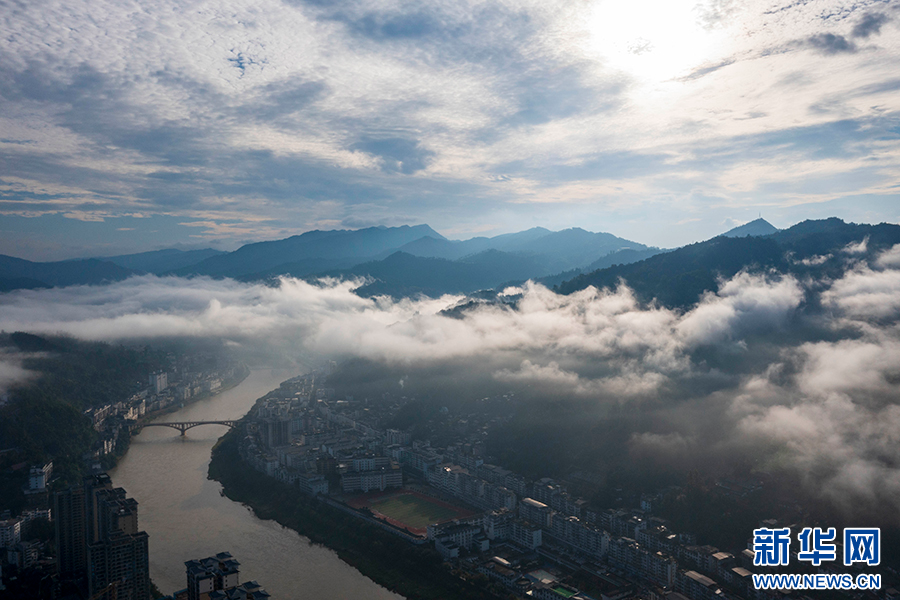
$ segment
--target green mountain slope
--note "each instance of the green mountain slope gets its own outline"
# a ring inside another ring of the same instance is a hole
[[[612,266],[581,275],[560,284],[557,291],[567,294],[592,286],[600,288],[614,288],[623,280],[634,290],[642,301],[656,300],[666,306],[684,308],[693,305],[706,291],[716,291],[720,277],[728,279],[744,269],[753,272],[774,270],[799,276],[836,277],[842,273],[848,258],[871,259],[878,253],[900,242],[900,226],[891,224],[863,225],[847,223],[833,218],[819,221],[807,221],[765,237],[719,237],[666,252],[632,264]],[[863,243],[865,250],[848,253],[848,246]]]

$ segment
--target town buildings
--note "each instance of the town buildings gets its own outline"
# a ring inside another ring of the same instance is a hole
[[[240,583],[239,563],[229,552],[221,552],[215,555],[206,558],[190,560],[185,562],[187,588],[174,594],[175,600],[268,600],[272,597],[255,581]]]
[[[382,426],[401,405],[336,398],[333,389],[317,387],[315,374],[285,382],[281,388],[260,399],[244,426],[241,454],[248,464],[271,477],[299,487],[308,494],[327,497],[327,502],[361,518],[372,519],[371,513],[357,511],[343,503],[346,498],[407,486],[478,511],[475,516],[429,524],[426,536],[441,556],[463,571],[480,574],[517,596],[529,592],[531,597],[569,597],[589,599],[588,594],[561,583],[527,579],[527,570],[495,554],[495,548],[512,548],[515,553],[589,570],[606,600],[633,598],[636,590],[646,590],[649,597],[661,599],[677,590],[689,598],[737,598],[736,592],[746,592],[751,570],[737,566],[734,557],[711,546],[695,546],[692,534],[673,532],[666,521],[652,515],[659,498],[645,493],[638,509],[598,509],[570,492],[565,484],[547,477],[533,482],[510,470],[487,462],[477,435],[460,434],[465,441],[442,448],[433,447],[429,440],[413,439],[409,432]],[[461,432],[482,431],[489,425],[478,421],[477,415],[469,415],[456,429]],[[414,538],[408,529],[383,527],[410,540]]]
[[[17,544],[21,541],[21,530],[22,520],[19,518],[12,518],[0,521],[0,549],[4,549],[9,548]]]

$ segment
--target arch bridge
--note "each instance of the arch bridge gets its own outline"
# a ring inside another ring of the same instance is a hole
[[[155,426],[160,427],[169,427],[180,430],[182,436],[184,436],[187,430],[198,426],[211,424],[216,425],[223,425],[232,428],[236,427],[238,421],[226,420],[220,421],[198,421],[176,422],[152,422],[141,425],[138,429]]]

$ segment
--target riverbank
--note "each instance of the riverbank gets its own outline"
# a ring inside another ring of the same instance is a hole
[[[181,410],[195,403],[215,397],[238,386],[249,376],[252,371],[246,364],[242,363],[240,373],[233,378],[224,382],[216,391],[204,392],[176,405],[172,405],[160,410],[150,412],[141,417],[128,430],[127,434],[111,453],[101,457],[101,465],[104,471],[112,470],[127,453],[131,443],[134,432],[139,432],[143,424],[164,416]]]
[[[247,365],[242,363],[240,373],[235,377],[222,384],[215,392],[204,392],[193,397],[178,406],[173,406],[147,414],[137,421],[137,427],[144,423],[149,422],[155,419],[178,411],[191,404],[214,397],[241,384],[250,374],[251,370]],[[124,444],[120,444],[122,450],[117,446],[116,450],[111,456],[111,460],[104,464],[105,470],[112,470],[125,455],[130,447],[132,439],[132,434],[130,430]],[[156,600],[165,596],[151,578],[150,585],[151,599]]]
[[[327,547],[309,543],[308,539],[272,520],[260,520],[245,506],[222,495],[222,486],[207,477],[213,446],[228,429],[221,425],[208,425],[190,429],[184,436],[172,428],[147,427],[134,437],[128,453],[110,474],[115,485],[123,487],[139,504],[140,526],[149,536],[149,561],[151,578],[163,592],[169,594],[186,586],[184,562],[230,551],[240,564],[241,581],[257,580],[277,600],[306,600],[310,598],[364,598],[368,600],[401,600],[398,596],[379,586],[342,560]],[[256,399],[278,388],[280,383],[295,374],[286,370],[256,369],[238,386],[214,397],[188,406],[157,421],[237,421],[251,409]]]
[[[375,582],[411,600],[488,600],[494,598],[480,582],[470,583],[459,579],[442,561],[432,548],[415,546],[364,521],[327,505],[304,493],[297,487],[288,485],[255,471],[243,462],[237,449],[243,427],[239,426],[222,437],[213,448],[208,477],[222,483],[224,494],[230,499],[250,507],[260,519],[273,520],[309,538],[312,543],[323,545],[335,551],[341,559]]]
[[[225,382],[217,389],[213,392],[203,392],[188,399],[178,404],[169,406],[164,409],[147,413],[137,421],[138,426],[145,422],[149,422],[162,416],[176,412],[197,402],[211,398],[236,387],[242,383],[251,374],[251,370],[246,364],[241,363],[241,373],[232,379]]]

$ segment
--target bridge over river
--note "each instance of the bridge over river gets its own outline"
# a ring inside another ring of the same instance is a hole
[[[195,421],[173,422],[152,422],[140,425],[136,428],[136,432],[147,427],[170,427],[181,431],[181,435],[184,436],[187,430],[198,426],[211,424],[214,425],[222,425],[233,428],[237,425],[237,421],[231,420],[222,420],[220,421]]]

